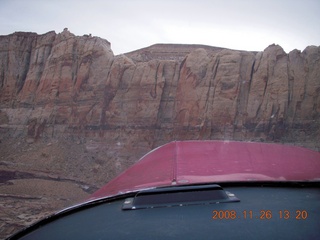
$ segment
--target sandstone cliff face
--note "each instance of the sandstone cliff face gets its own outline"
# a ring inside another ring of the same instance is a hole
[[[80,136],[90,136],[102,140],[126,142],[130,143],[130,138],[136,144],[141,144],[148,149],[165,142],[176,139],[225,139],[286,142],[319,149],[319,135],[320,47],[309,46],[302,52],[295,50],[286,54],[280,46],[271,45],[262,52],[248,52],[224,49],[198,45],[171,45],[159,44],[124,55],[114,56],[110,48],[110,43],[100,38],[88,36],[78,37],[65,30],[59,34],[52,32],[42,35],[31,33],[18,33],[0,37],[0,84],[1,128],[23,128],[23,134],[30,138],[52,137],[61,134]],[[114,137],[106,138],[112,132],[117,132]],[[125,139],[118,139],[121,134],[126,135]]]
[[[248,52],[198,45],[159,44],[115,57],[108,41],[92,36],[75,36],[66,29],[61,33],[49,32],[43,35],[19,32],[0,38],[0,206],[13,206],[0,219],[6,219],[5,223],[0,223],[0,229],[9,229],[0,238],[16,229],[17,223],[22,226],[35,220],[38,216],[70,204],[101,186],[139,159],[143,154],[156,147],[173,140],[198,139],[215,139],[276,142],[299,145],[320,151],[320,47],[311,46],[302,51],[294,50],[287,55],[280,46],[271,45],[262,52]],[[56,192],[45,190],[57,185]],[[31,204],[22,203],[21,199],[28,199]],[[19,208],[22,215],[16,213]],[[23,214],[30,211],[29,215]]]

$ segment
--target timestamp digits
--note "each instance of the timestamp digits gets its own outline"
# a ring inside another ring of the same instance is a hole
[[[277,218],[285,220],[291,219],[302,220],[306,220],[308,217],[308,212],[305,210],[297,210],[293,211],[285,210],[274,211],[268,210],[262,210],[254,212],[253,210],[245,210],[237,212],[236,210],[213,210],[212,213],[212,219],[215,220],[225,220],[246,219],[250,219],[269,220],[273,218]]]

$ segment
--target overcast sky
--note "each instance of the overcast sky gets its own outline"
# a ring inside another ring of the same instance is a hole
[[[106,39],[111,42],[112,51],[116,54],[125,53],[157,43],[177,43],[200,44],[243,50],[262,51],[269,45],[275,43],[281,45],[287,53],[295,48],[303,51],[307,45],[320,45],[320,0],[112,0],[0,0],[0,35],[6,35],[18,31],[36,32],[40,34],[53,30],[59,33],[66,27],[73,33],[77,35],[91,34]]]

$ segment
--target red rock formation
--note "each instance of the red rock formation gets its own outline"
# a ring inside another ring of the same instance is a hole
[[[62,134],[91,136],[103,141],[109,136],[108,141],[119,141],[131,145],[141,143],[146,151],[155,146],[173,139],[225,139],[286,142],[319,149],[319,131],[320,47],[309,46],[302,52],[295,50],[286,54],[280,46],[271,45],[262,52],[251,52],[232,50],[199,45],[185,45],[159,44],[123,55],[114,56],[110,48],[110,43],[97,37],[85,36],[81,37],[75,36],[65,29],[61,34],[52,32],[42,35],[31,33],[16,33],[0,38],[1,67],[0,72],[0,99],[2,128],[16,126],[28,126],[28,131],[23,130],[28,137],[55,136]]]

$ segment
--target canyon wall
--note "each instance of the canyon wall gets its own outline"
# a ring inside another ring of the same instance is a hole
[[[52,32],[42,35],[20,32],[0,37],[0,125],[3,132],[8,129],[31,141],[39,139],[63,135],[86,139],[90,138],[111,143],[126,144],[133,148],[140,147],[146,150],[175,139],[231,139],[245,141],[269,141],[295,144],[319,150],[320,76],[320,47],[309,46],[302,52],[294,50],[287,55],[280,46],[271,45],[262,52],[248,52],[197,45],[185,45],[159,44],[122,55],[114,56],[110,47],[110,43],[97,37],[85,36],[75,36],[66,29],[58,34]]]

